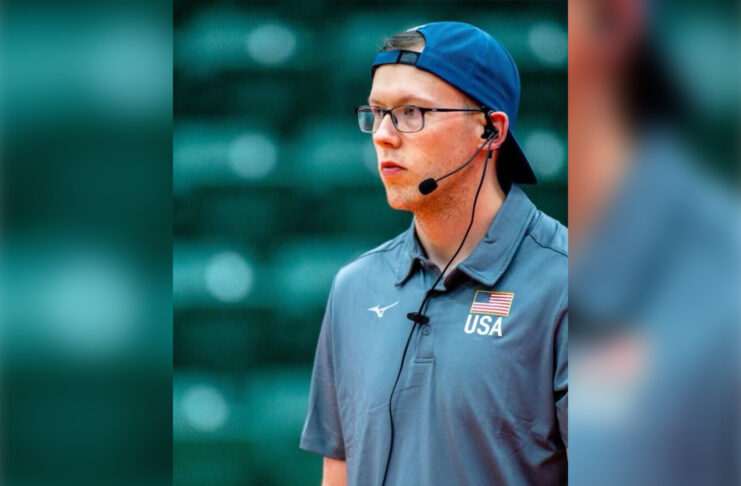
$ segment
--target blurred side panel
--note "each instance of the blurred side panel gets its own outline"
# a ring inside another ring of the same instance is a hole
[[[576,485],[678,485],[739,484],[741,349],[741,237],[739,195],[740,72],[738,2],[659,2],[643,0],[569,1],[569,177],[571,347],[570,482]]]
[[[171,214],[172,6],[170,2],[9,2],[4,2],[0,17],[1,93],[0,120],[2,149],[0,259],[0,383],[2,387],[0,411],[2,483],[10,486],[170,484],[172,458],[171,368],[172,364],[171,299]]]

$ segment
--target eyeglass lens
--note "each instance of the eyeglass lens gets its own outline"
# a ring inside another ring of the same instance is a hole
[[[415,132],[421,130],[423,123],[423,113],[418,107],[412,106],[398,106],[390,110],[391,117],[395,128],[401,132]],[[379,127],[387,111],[376,107],[361,107],[358,111],[358,121],[361,131],[368,133],[374,133]]]

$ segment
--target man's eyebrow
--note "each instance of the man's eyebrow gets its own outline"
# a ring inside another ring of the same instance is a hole
[[[434,102],[425,98],[420,97],[417,95],[409,94],[398,98],[394,98],[395,102],[394,106],[398,106],[412,103],[417,102],[423,105],[428,106],[433,105]],[[379,101],[369,96],[368,105],[381,106]]]

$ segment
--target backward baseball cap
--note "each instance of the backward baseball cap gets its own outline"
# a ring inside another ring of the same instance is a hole
[[[489,34],[474,26],[460,22],[434,22],[410,29],[419,33],[426,39],[422,52],[403,50],[380,51],[376,56],[371,69],[371,77],[378,66],[389,64],[408,64],[432,73],[463,92],[487,109],[506,113],[509,119],[509,129],[504,142],[500,147],[497,174],[503,186],[513,183],[537,184],[537,179],[528,161],[513,134],[519,104],[520,82],[517,68],[509,52]]]

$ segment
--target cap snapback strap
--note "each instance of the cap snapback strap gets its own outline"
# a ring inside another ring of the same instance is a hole
[[[371,74],[378,66],[386,64],[399,64],[416,65],[420,56],[420,52],[405,50],[393,50],[389,51],[382,51],[377,54],[371,69]]]

